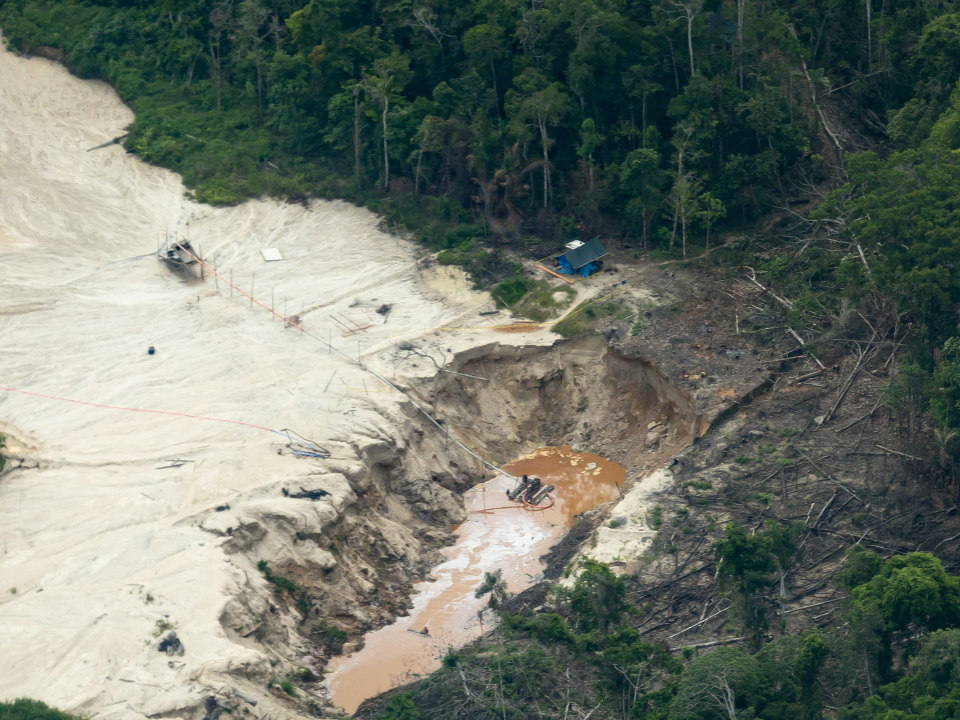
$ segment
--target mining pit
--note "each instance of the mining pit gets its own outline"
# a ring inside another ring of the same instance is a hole
[[[0,698],[35,697],[67,711],[100,718],[201,717],[210,703],[225,707],[256,699],[256,712],[287,716],[300,706],[278,687],[284,678],[323,673],[330,658],[415,608],[414,586],[456,554],[454,528],[470,527],[467,503],[494,492],[489,468],[543,447],[578,446],[582,432],[615,417],[624,443],[638,446],[651,468],[691,441],[704,427],[693,403],[649,362],[622,356],[599,337],[559,343],[545,328],[505,333],[480,313],[495,306],[488,295],[474,291],[460,271],[439,267],[413,243],[381,231],[376,216],[345,203],[314,201],[307,207],[270,200],[219,209],[195,204],[174,174],[142,163],[108,140],[121,134],[133,116],[106,84],[77,79],[55,62],[0,51],[0,258],[4,271],[0,329],[4,342],[4,388],[0,393],[0,430],[8,436],[8,469],[0,478],[0,622],[8,651],[0,654]],[[157,259],[157,245],[186,235],[208,265],[206,273],[172,270]],[[538,578],[538,556],[562,530],[560,519],[535,531],[544,537],[522,547],[531,577]],[[174,656],[157,650],[171,631],[180,640]],[[261,249],[278,248],[284,260],[265,263]],[[298,436],[324,452],[304,457]],[[300,316],[296,327],[269,312]],[[576,499],[559,497],[556,514]],[[583,296],[603,291],[601,277]],[[509,577],[514,590],[527,581]]]
[[[707,427],[694,402],[646,360],[623,356],[598,336],[541,347],[483,346],[458,354],[449,365],[457,373],[438,373],[413,385],[421,402],[453,429],[461,442],[498,463],[545,445],[503,467],[506,473],[476,485],[466,493],[467,519],[455,529],[456,545],[443,551],[446,560],[433,570],[431,581],[416,586],[412,611],[401,620],[364,638],[365,646],[351,657],[336,660],[327,668],[330,675],[317,691],[350,713],[365,699],[436,669],[445,648],[458,646],[481,633],[477,612],[485,602],[472,597],[485,572],[501,569],[510,592],[522,592],[544,578],[540,559],[581,514],[616,500],[644,478],[634,474],[628,483],[625,467],[569,446],[581,428],[607,424],[612,417],[621,429],[618,441],[632,449],[625,458],[632,467],[643,453],[650,468],[659,466],[651,458],[668,458],[692,442]],[[523,473],[535,474],[556,487],[556,506],[540,513],[506,502],[506,493]],[[442,450],[461,462],[459,448],[447,439]],[[429,628],[429,638],[415,633]],[[453,480],[436,476],[438,483]],[[442,464],[439,454],[432,461]]]

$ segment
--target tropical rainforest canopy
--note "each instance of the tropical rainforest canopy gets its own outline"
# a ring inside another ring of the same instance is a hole
[[[900,0],[805,0],[794,2],[691,0],[474,0],[467,2],[388,0],[2,0],[0,22],[8,40],[22,51],[49,46],[63,51],[65,62],[81,76],[108,78],[138,115],[125,144],[146,160],[177,170],[202,202],[229,203],[262,194],[355,197],[395,216],[424,216],[416,228],[436,248],[460,248],[479,237],[536,235],[550,239],[606,231],[650,245],[702,243],[711,224],[729,227],[761,217],[843,167],[837,125],[851,122],[879,146],[910,152],[915,163],[930,154],[921,148],[946,108],[960,72],[960,23],[950,4]],[[876,160],[856,163],[855,174],[884,175]],[[826,100],[842,120],[827,121]],[[871,189],[881,203],[883,188]]]

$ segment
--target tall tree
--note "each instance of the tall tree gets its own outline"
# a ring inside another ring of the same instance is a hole
[[[690,171],[683,171],[684,151],[682,148],[678,154],[678,164],[679,170],[671,194],[671,199],[674,206],[674,234],[677,220],[678,218],[681,226],[681,235],[682,257],[686,260],[687,230],[688,226],[696,211],[702,186]]]
[[[677,167],[671,197],[671,204],[673,208],[673,228],[671,233],[670,250],[675,242],[678,219],[681,224],[682,235],[683,257],[686,258],[686,233],[688,223],[695,215],[697,199],[703,188],[693,171],[696,164],[703,156],[698,146],[703,132],[696,119],[699,114],[677,125],[671,143],[676,149],[675,163]],[[701,83],[695,77],[688,86],[688,89]]]
[[[213,6],[210,15],[210,30],[208,39],[212,63],[211,72],[215,90],[217,114],[221,114],[222,62],[222,51],[221,42],[224,35],[229,29],[233,21],[233,0],[222,0]]]
[[[718,220],[726,217],[726,209],[723,203],[709,192],[704,192],[699,199],[698,208],[696,212],[697,217],[704,223],[706,234],[704,255],[706,256],[709,252],[710,234],[712,225]]]
[[[374,64],[372,73],[364,74],[363,86],[380,108],[383,138],[384,178],[384,190],[388,190],[390,175],[388,138],[389,134],[388,121],[388,114],[391,100],[396,99],[412,78],[412,74],[409,69],[410,58],[395,51],[389,57],[378,59]]]
[[[624,24],[625,19],[608,0],[557,0],[549,5],[555,24],[566,27],[566,35],[576,43],[569,54],[565,76],[567,84],[577,97],[580,105],[581,116],[586,117],[586,95],[594,92],[604,74],[614,70],[616,62],[624,53],[624,49],[610,39],[609,35]]]
[[[766,529],[765,535],[769,538],[771,551],[777,560],[780,578],[780,598],[781,604],[786,600],[786,576],[794,564],[798,550],[796,541],[804,529],[804,524],[799,522],[789,523],[785,528],[773,519],[765,521]],[[781,605],[781,615],[783,609]]]
[[[768,585],[770,575],[779,567],[770,548],[770,539],[762,535],[748,535],[745,528],[737,522],[726,525],[725,538],[713,544],[721,584],[733,586],[737,608],[745,633],[749,635],[751,646],[757,649],[761,646],[767,625],[765,607],[758,601],[757,592]]]
[[[612,626],[616,628],[622,621],[623,614],[629,608],[626,596],[626,586],[622,576],[615,574],[607,565],[591,560],[584,560],[581,566],[581,570],[575,581],[572,589],[562,595],[568,600],[579,632],[587,632],[595,630],[605,636]]]
[[[740,90],[744,90],[743,75],[744,37],[745,15],[747,0],[737,0],[737,28],[734,49],[734,61],[737,74],[738,84]]]
[[[630,153],[621,167],[619,179],[621,189],[625,194],[627,201],[625,205],[626,214],[633,220],[635,225],[640,224],[643,250],[650,249],[650,225],[665,200],[664,188],[668,182],[667,173],[661,168],[662,160],[660,154],[651,149],[643,148]]]
[[[266,42],[273,33],[274,28],[266,23],[270,15],[269,10],[260,4],[258,0],[241,0],[238,12],[238,19],[234,29],[233,39],[236,53],[254,63],[256,75],[256,89],[259,119],[263,121],[263,77],[266,60]]]
[[[353,138],[353,142],[355,165],[355,183],[358,190],[361,186],[361,126],[362,116],[360,104],[360,94],[364,85],[360,82],[355,82],[352,89],[354,109]]]
[[[589,181],[589,191],[592,197],[594,193],[594,161],[593,154],[597,148],[604,142],[605,138],[597,132],[595,121],[591,118],[586,118],[581,125],[581,144],[577,149],[578,156],[586,159]]]
[[[522,126],[533,125],[539,130],[543,156],[544,190],[543,208],[548,207],[548,201],[552,192],[549,153],[553,143],[549,135],[549,128],[557,124],[569,109],[569,98],[563,85],[557,82],[550,83],[542,73],[532,69],[528,69],[514,80],[515,90],[508,91],[508,114],[518,136],[522,133]]]
[[[453,37],[445,32],[440,28],[437,15],[432,9],[425,7],[416,7],[412,12],[413,24],[423,29],[431,36],[438,46],[441,59],[441,65],[445,66],[445,62],[443,50],[443,39]]]
[[[652,67],[645,65],[634,65],[622,74],[622,82],[629,97],[641,99],[641,131],[642,145],[645,149],[647,145],[647,101],[649,97],[663,90],[663,86],[652,80]]]
[[[704,0],[667,0],[668,4],[666,7],[668,14],[672,16],[672,21],[685,21],[687,28],[687,39],[690,67],[691,78],[696,74],[695,67],[692,34],[693,23],[703,8]]]
[[[477,67],[489,68],[494,92],[497,97],[497,113],[501,114],[497,81],[497,74],[496,63],[506,56],[508,50],[504,29],[494,24],[484,23],[473,27],[463,36],[464,49],[473,64]]]
[[[415,177],[415,194],[419,195],[419,184],[422,160],[425,153],[430,152],[439,152],[442,148],[443,119],[429,114],[422,121],[414,138],[418,149],[414,152],[416,156]]]

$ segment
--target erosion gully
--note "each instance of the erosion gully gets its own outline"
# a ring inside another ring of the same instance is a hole
[[[448,647],[459,647],[480,635],[491,619],[488,613],[478,617],[478,611],[485,607],[486,598],[476,599],[473,592],[482,582],[484,572],[501,569],[509,591],[514,594],[532,585],[543,568],[539,560],[573,523],[576,515],[616,498],[625,481],[625,468],[594,454],[573,452],[568,446],[557,448],[542,448],[503,467],[511,476],[533,475],[554,486],[555,506],[541,511],[530,511],[507,500],[505,492],[513,488],[514,480],[503,474],[470,490],[465,496],[468,519],[456,528],[457,542],[443,553],[448,559],[434,569],[432,580],[418,584],[409,615],[366,636],[364,648],[350,656],[333,658],[325,682],[335,704],[352,714],[364,700],[437,669]]]

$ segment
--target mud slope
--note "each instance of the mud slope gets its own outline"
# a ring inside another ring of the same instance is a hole
[[[451,373],[441,373],[433,378],[415,383],[416,392],[454,426],[469,445],[498,462],[506,462],[536,447],[577,443],[593,427],[615,433],[617,444],[624,449],[616,460],[629,469],[637,466],[640,459],[653,467],[705,432],[708,426],[702,405],[640,355],[626,356],[597,335],[570,341],[558,341],[553,347],[489,344],[460,352],[449,367],[457,372],[487,379],[483,382],[464,383]]]
[[[176,175],[143,164],[117,146],[87,151],[121,133],[133,116],[105,84],[77,80],[56,64],[0,51],[0,362],[3,386],[98,403],[226,418],[272,429],[291,428],[328,446],[334,457],[327,461],[293,458],[283,437],[255,427],[95,408],[0,390],[0,430],[9,435],[13,460],[0,482],[0,700],[28,695],[80,714],[98,717],[199,717],[209,696],[234,705],[234,690],[261,701],[254,712],[282,716],[296,712],[268,685],[290,670],[283,658],[298,657],[319,616],[338,618],[349,631],[383,623],[407,603],[405,588],[431,564],[464,510],[454,486],[472,481],[468,472],[419,461],[404,438],[411,426],[400,394],[213,282],[174,275],[153,256],[158,232],[186,232],[223,273],[261,298],[303,313],[306,327],[375,365],[397,335],[415,339],[420,329],[450,324],[488,301],[455,276],[434,277],[418,270],[411,246],[377,230],[374,215],[344,203],[315,202],[308,208],[271,201],[218,210],[191,203]],[[157,652],[157,633],[174,627],[187,649],[182,658]],[[256,565],[262,558],[301,589],[277,594]],[[330,315],[370,328],[348,337]],[[259,249],[277,247],[286,260],[264,264]],[[287,497],[303,490],[328,493],[315,500]],[[393,306],[386,321],[374,311],[384,302]],[[451,480],[447,488],[431,480],[438,473]],[[357,598],[380,607],[365,611]]]

